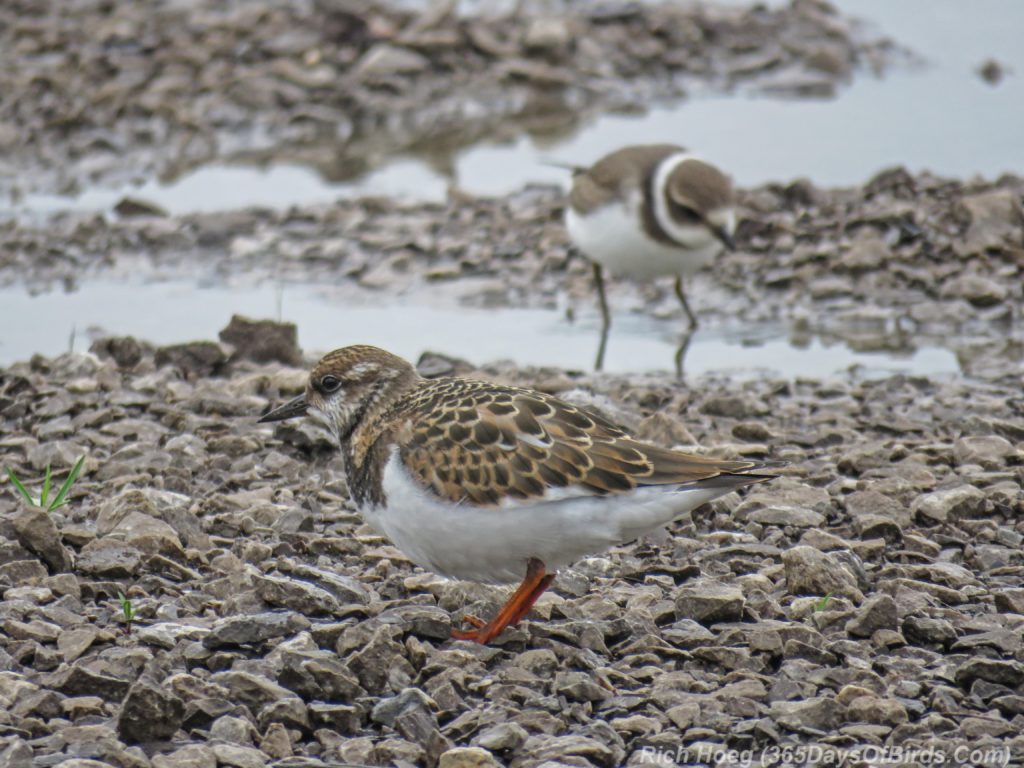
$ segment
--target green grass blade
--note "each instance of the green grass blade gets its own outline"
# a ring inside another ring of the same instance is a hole
[[[77,478],[82,468],[86,457],[84,454],[76,463],[60,489],[57,496],[48,509],[51,511],[61,506],[65,503],[65,499],[73,484]]]
[[[49,463],[46,468],[43,487],[40,498],[40,506],[46,507],[47,497],[48,499],[52,479],[51,466]]]
[[[19,479],[17,477],[12,469],[8,468],[7,471],[8,476],[11,482],[24,498],[28,504],[35,506],[35,503],[26,489]]]

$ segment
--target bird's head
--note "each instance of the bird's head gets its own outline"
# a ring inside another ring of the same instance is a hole
[[[665,211],[668,221],[662,223],[670,233],[689,231],[693,233],[703,230],[705,238],[714,238],[729,250],[735,250],[734,234],[735,230],[735,206],[732,185],[729,177],[714,166],[689,155],[673,165],[664,179],[663,193],[665,200]]]
[[[405,360],[376,347],[365,345],[356,345],[338,349],[327,354],[313,368],[304,393],[285,404],[269,412],[260,419],[261,423],[285,420],[311,413],[319,417],[342,442],[346,441],[365,418],[376,413],[400,394],[413,386],[419,377],[414,368]]]

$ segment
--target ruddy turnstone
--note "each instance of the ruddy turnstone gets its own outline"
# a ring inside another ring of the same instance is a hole
[[[450,578],[490,583],[523,582],[497,615],[487,623],[467,616],[471,629],[453,631],[452,637],[486,643],[522,619],[554,579],[556,570],[580,558],[655,531],[698,506],[735,489],[772,479],[772,474],[747,474],[771,465],[755,462],[712,459],[642,443],[599,415],[538,391],[461,378],[423,379],[409,362],[378,348],[360,345],[341,348],[324,356],[311,372],[305,393],[261,417],[260,422],[274,422],[315,412],[338,437],[351,497],[366,522],[388,538],[417,565]]]
[[[641,280],[649,280],[662,275],[675,275],[675,291],[693,329],[699,324],[687,301],[683,284],[684,277],[711,263],[722,248],[734,249],[735,214],[731,181],[720,170],[677,145],[632,145],[608,154],[590,168],[573,168],[573,182],[565,215],[566,226],[572,242],[591,261],[602,313],[603,333],[611,324],[605,292],[603,270]]]

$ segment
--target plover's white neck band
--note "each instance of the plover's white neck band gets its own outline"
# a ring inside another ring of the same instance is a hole
[[[659,162],[655,169],[652,182],[651,197],[655,222],[671,239],[682,247],[689,248],[703,247],[712,236],[705,225],[687,225],[676,222],[672,217],[668,208],[667,185],[671,176],[679,166],[688,161],[701,159],[694,154],[687,152],[679,152],[668,156]]]

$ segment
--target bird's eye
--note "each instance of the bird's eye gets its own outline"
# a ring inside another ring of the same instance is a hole
[[[320,379],[319,388],[322,392],[329,393],[337,391],[341,386],[341,381],[338,377],[331,374],[327,374]]]

